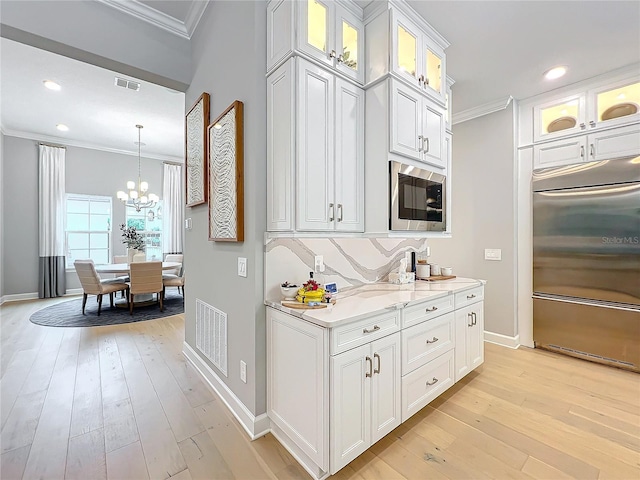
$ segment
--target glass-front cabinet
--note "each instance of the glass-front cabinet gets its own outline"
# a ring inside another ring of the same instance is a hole
[[[594,128],[609,125],[615,125],[640,120],[640,81],[634,81],[626,80],[602,88],[590,90],[588,94],[589,114],[589,124],[590,128]]]
[[[348,76],[362,83],[364,78],[364,31],[363,22],[341,5],[332,1],[314,0],[305,0],[297,3],[298,11],[298,46],[299,50],[336,69]]]
[[[555,138],[569,134],[576,133],[586,129],[585,95],[577,94],[548,102],[534,107],[534,137],[535,141]]]
[[[393,70],[399,75],[432,96],[441,101],[445,101],[446,88],[445,75],[445,58],[444,49],[438,45],[423,31],[401,13],[394,10],[392,15],[393,61]]]
[[[594,129],[617,126],[640,121],[640,82],[637,78],[626,79],[537,105],[533,107],[534,135],[534,142],[543,141],[562,137],[576,133],[586,133]]]

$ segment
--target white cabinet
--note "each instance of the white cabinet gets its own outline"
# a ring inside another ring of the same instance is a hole
[[[331,473],[335,473],[400,424],[401,420],[400,397],[400,334],[396,333],[370,343],[331,357],[331,447]]]
[[[267,230],[272,231],[325,231],[362,232],[364,228],[364,95],[363,90],[333,75],[325,69],[300,58],[291,58],[267,77],[267,106],[268,118],[267,141]]]
[[[484,350],[483,346],[484,338],[484,314],[483,309],[484,303],[481,301],[455,310],[455,381],[458,381],[471,371],[484,362]]]
[[[267,68],[268,72],[288,56],[295,52],[304,55],[325,65],[360,83],[364,81],[364,30],[361,8],[350,2],[336,2],[332,0],[307,0],[293,2],[289,0],[272,0],[267,7]]]
[[[391,8],[392,46],[392,70],[411,84],[419,88],[427,94],[444,102],[446,85],[445,76],[445,60],[444,49],[440,46],[424,31],[396,8]]]
[[[553,98],[533,106],[533,142],[539,142],[561,138],[580,133],[591,133],[600,129],[626,125],[640,121],[640,79],[635,77],[621,79],[592,88]]]
[[[534,145],[533,149],[534,155],[534,168],[552,167],[573,164],[588,161],[599,161],[640,154],[640,125],[631,125],[595,132],[590,134],[570,137]]]
[[[444,125],[444,109],[426,97],[396,80],[391,80],[391,151],[441,168],[446,168],[446,159],[443,155]]]

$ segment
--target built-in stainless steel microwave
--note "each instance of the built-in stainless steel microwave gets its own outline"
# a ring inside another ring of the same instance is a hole
[[[447,179],[444,175],[393,161],[390,164],[390,231],[432,231],[441,232],[446,230],[445,184]]]

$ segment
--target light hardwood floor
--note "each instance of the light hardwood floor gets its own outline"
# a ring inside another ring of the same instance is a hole
[[[308,479],[308,475],[270,434],[251,443],[241,427],[219,399],[200,379],[182,355],[183,316],[118,326],[83,328],[55,328],[32,325],[28,319],[31,313],[60,299],[6,304],[0,308],[1,364],[1,478],[93,479]],[[516,351],[486,343],[486,363],[347,466],[334,479],[466,479],[470,478],[609,479],[640,479],[640,375],[542,351],[523,348]]]

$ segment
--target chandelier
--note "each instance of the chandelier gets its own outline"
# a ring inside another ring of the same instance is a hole
[[[137,184],[133,181],[128,181],[127,186],[128,194],[123,191],[117,191],[117,197],[126,205],[124,206],[135,208],[137,212],[144,208],[153,208],[159,200],[158,196],[152,193],[147,193],[149,186],[147,182],[141,180],[140,168],[141,162],[141,158],[140,147],[141,149],[140,133],[143,126],[141,125],[136,125],[138,132],[138,179]]]

